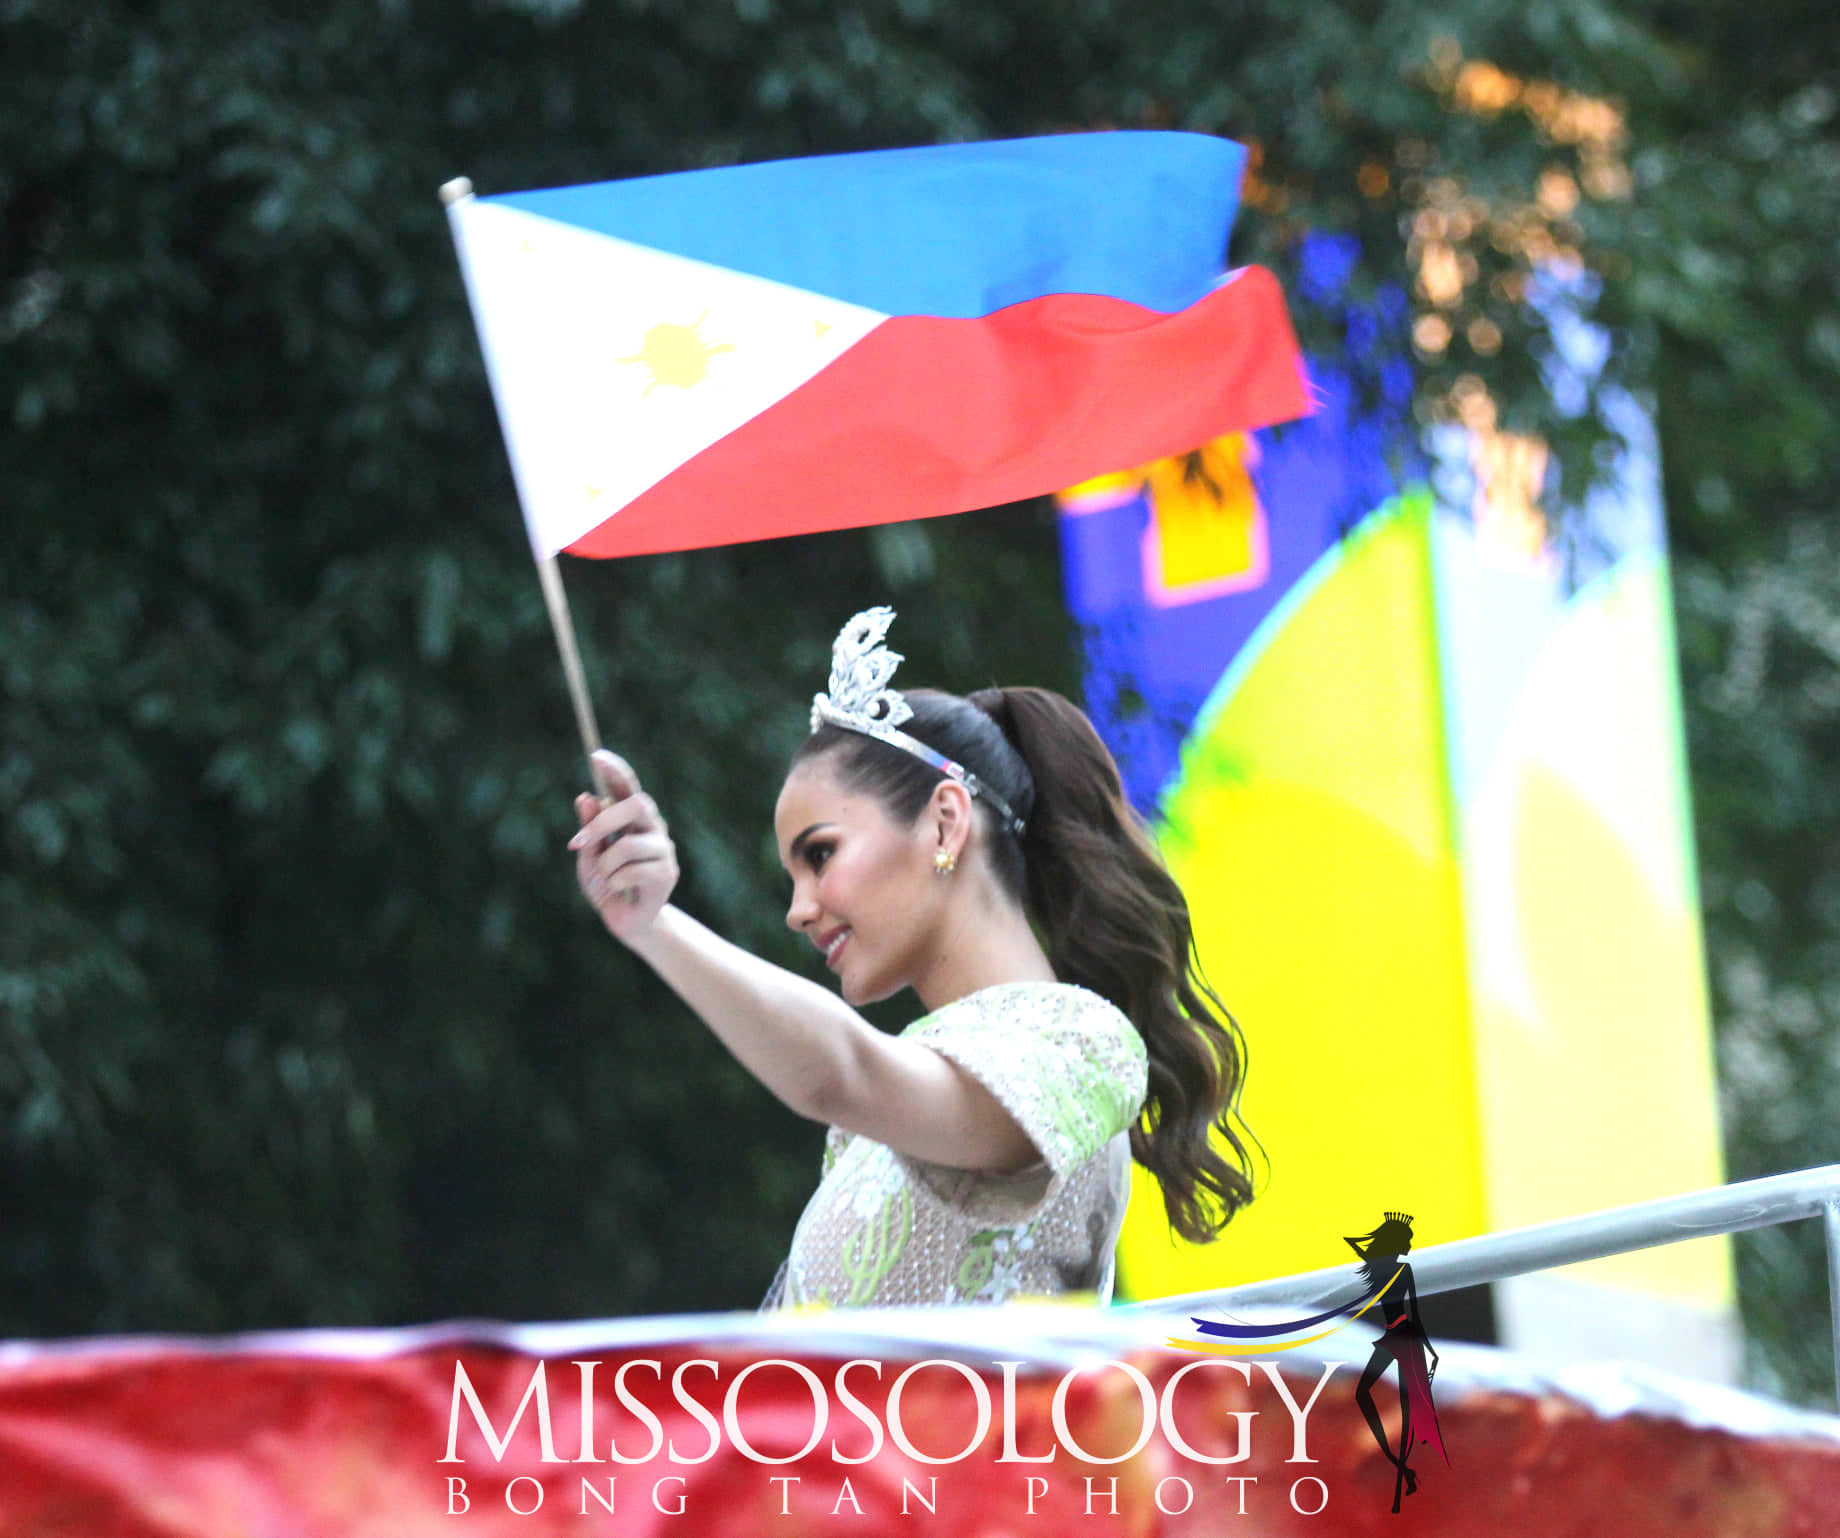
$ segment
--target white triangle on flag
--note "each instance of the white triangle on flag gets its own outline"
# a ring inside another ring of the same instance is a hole
[[[540,555],[551,555],[577,540],[687,461],[804,384],[888,317],[822,294],[629,242],[500,204],[465,199],[450,208],[481,340],[533,545]]]

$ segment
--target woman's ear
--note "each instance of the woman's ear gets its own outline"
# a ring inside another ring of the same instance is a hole
[[[928,808],[928,816],[935,833],[935,843],[955,860],[962,856],[970,835],[972,819],[974,815],[971,794],[961,782],[948,777],[941,780],[934,790]]]

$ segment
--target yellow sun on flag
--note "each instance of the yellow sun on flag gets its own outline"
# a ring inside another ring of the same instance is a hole
[[[702,382],[707,377],[710,361],[714,356],[736,350],[730,343],[709,343],[700,334],[700,327],[707,318],[707,311],[689,326],[668,322],[655,325],[646,330],[638,354],[615,360],[622,364],[643,364],[650,369],[652,377],[643,394],[648,395],[661,384],[687,388]]]

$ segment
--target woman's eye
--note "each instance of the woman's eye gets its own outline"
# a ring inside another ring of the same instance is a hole
[[[806,852],[807,862],[815,873],[822,870],[832,851],[829,845],[809,845]]]

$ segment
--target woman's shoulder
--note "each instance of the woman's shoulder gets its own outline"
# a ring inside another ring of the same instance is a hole
[[[1080,985],[1055,981],[1033,980],[989,985],[928,1014],[908,1029],[918,1039],[967,1031],[1015,1031],[1033,1037],[1064,1038],[1071,1044],[1084,1042],[1095,1049],[1107,1047],[1141,1059],[1144,1055],[1143,1041],[1129,1019],[1114,1003]]]
[[[1033,1144],[1058,1183],[1103,1152],[1114,1137],[1130,1129],[1141,1111],[1147,1086],[1147,1062],[1143,1042],[1127,1017],[1101,996],[1082,987],[1049,981],[993,984],[941,1008],[909,1028],[923,1044],[940,1053],[986,1087],[1002,1103]],[[1038,1194],[1045,1201],[1059,1192],[1052,1182]]]
[[[1030,980],[990,984],[936,1009],[915,1022],[915,1028],[995,1017],[1018,1017],[1097,1021],[1114,1020],[1129,1028],[1128,1018],[1110,1001],[1082,985],[1050,980]]]

